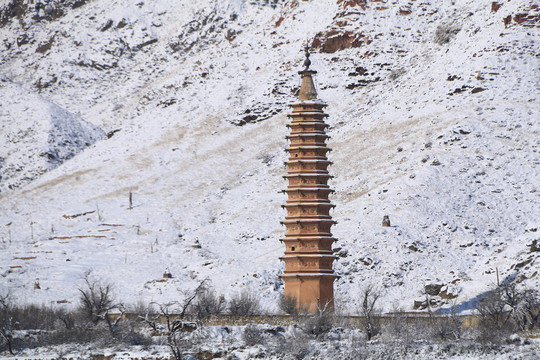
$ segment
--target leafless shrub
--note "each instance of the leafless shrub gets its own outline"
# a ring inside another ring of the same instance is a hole
[[[179,303],[180,310],[179,314],[181,319],[183,319],[187,313],[193,306],[194,301],[205,292],[208,288],[207,284],[209,280],[204,278],[193,291],[188,291],[183,293],[183,299]]]
[[[65,309],[33,304],[24,305],[15,305],[4,296],[0,296],[0,352],[4,351],[15,352],[20,349],[75,343],[80,344],[93,343],[97,347],[122,344],[133,345],[148,345],[153,341],[141,331],[141,324],[135,321],[116,319],[106,317],[95,324],[88,319],[88,312],[77,311],[69,311]],[[20,330],[31,330],[31,336],[20,336]]]
[[[155,335],[159,335],[163,334],[167,335],[182,331],[188,326],[181,315],[177,315],[178,302],[171,302],[163,304],[154,303],[158,309],[157,313],[153,314],[147,313],[143,320],[147,326],[149,326],[153,331]]]
[[[305,334],[315,337],[317,339],[325,335],[332,329],[333,325],[333,314],[327,303],[323,306],[318,306],[315,314],[308,317],[308,319],[301,324],[301,328]]]
[[[463,331],[463,324],[462,320],[458,317],[454,310],[452,310],[451,313],[445,316],[436,316],[438,317],[431,316],[431,320],[430,333],[432,338],[436,340],[448,341],[449,340],[458,340],[461,338]]]
[[[135,303],[130,305],[128,308],[128,312],[135,314],[139,316],[143,316],[147,313],[148,313],[152,305],[141,300],[140,300]]]
[[[216,293],[213,289],[209,288],[205,288],[204,290],[197,294],[192,305],[192,312],[197,318],[201,320],[206,319],[213,315],[217,315],[223,312],[225,306],[225,302],[224,298]]]
[[[228,308],[230,314],[234,316],[248,316],[257,314],[260,310],[260,302],[258,297],[253,293],[249,291],[244,291],[238,295],[234,297],[229,301]]]
[[[56,327],[55,329],[41,333],[37,341],[37,346],[49,346],[63,344],[86,344],[90,343],[106,345],[112,344],[117,341],[118,337],[112,337],[106,325],[102,324],[95,326],[88,326],[87,320],[79,316],[74,316],[78,319],[75,321],[73,327],[68,329],[62,323],[58,321],[55,323]]]
[[[280,359],[304,359],[309,356],[311,347],[310,340],[303,331],[293,330],[286,336],[277,338],[273,349]]]
[[[295,298],[290,296],[287,296],[281,295],[278,301],[278,305],[279,309],[285,313],[293,316],[297,316],[300,314],[306,313],[308,309],[306,306],[302,306],[297,304],[297,302]]]
[[[11,314],[18,324],[18,329],[23,329],[50,330],[54,330],[55,328],[54,324],[57,319],[59,314],[62,310],[53,308],[53,307],[43,305],[28,304],[11,306]]]
[[[381,328],[380,321],[380,311],[377,307],[377,303],[381,295],[380,291],[372,285],[367,285],[363,290],[361,294],[361,304],[360,309],[361,321],[361,325],[365,332],[366,337],[368,341],[380,333]]]
[[[169,334],[185,330],[187,326],[193,328],[194,324],[185,322],[185,317],[189,308],[190,308],[199,295],[205,291],[207,281],[205,278],[193,291],[186,293],[181,301],[175,301],[163,304],[153,302],[147,307],[147,311],[144,317],[140,317],[141,320],[157,334],[164,333]],[[157,312],[153,314],[152,310],[153,306],[157,308]],[[165,319],[165,323],[162,323],[161,319]]]
[[[153,340],[145,330],[144,325],[141,321],[133,319],[123,319],[119,324],[115,332],[114,341],[115,344],[123,344],[129,346],[141,346],[146,347],[152,344]]]
[[[264,342],[264,337],[263,333],[261,329],[255,325],[250,324],[246,326],[242,334],[242,338],[243,340],[247,346],[251,346],[261,344],[265,343]]]
[[[443,45],[449,43],[461,29],[459,25],[444,23],[446,24],[440,24],[435,31],[434,42],[439,45]]]
[[[425,329],[423,326],[420,330],[417,323],[410,323],[408,320],[408,315],[401,309],[395,309],[391,314],[390,320],[386,321],[382,329],[382,333],[386,339],[386,341],[400,343],[403,352],[407,352],[408,350],[416,340],[421,338],[420,334],[425,333]]]
[[[406,73],[406,72],[405,68],[399,68],[391,71],[389,77],[390,80],[396,80],[400,77]]]
[[[424,332],[433,340],[439,341],[454,340],[460,339],[463,331],[463,325],[461,319],[457,316],[456,307],[452,306],[448,315],[437,315],[433,312],[432,305],[437,302],[432,300],[432,293],[428,286],[424,286],[423,294],[425,297],[425,301],[426,309],[429,316],[429,323]]]
[[[0,296],[0,352],[7,350],[12,354],[17,349],[31,348],[46,345],[51,345],[74,342],[81,343],[89,341],[96,341],[97,333],[102,329],[88,329],[84,327],[77,327],[73,325],[68,329],[63,322],[58,319],[60,315],[66,313],[65,310],[59,310],[48,306],[28,305],[15,305],[4,296]],[[16,337],[16,330],[34,330],[32,336]]]
[[[282,295],[279,299],[279,301],[278,306],[280,310],[287,314],[292,315],[296,315],[298,314],[298,310],[295,298]]]

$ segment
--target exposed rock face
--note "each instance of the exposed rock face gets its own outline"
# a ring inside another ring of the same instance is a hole
[[[491,9],[493,13],[497,12],[502,5],[501,3],[497,2],[492,2],[492,4]]]
[[[363,9],[365,9],[367,2],[367,0],[338,0],[337,3],[341,5],[345,8],[358,6],[362,8]]]
[[[333,29],[328,32],[317,34],[314,40],[313,39],[312,47],[320,50],[325,53],[333,53],[337,51],[342,50],[349,48],[357,48],[361,46],[365,42],[369,43],[369,42],[362,33],[355,33],[351,31],[342,31],[338,29]]]
[[[32,19],[38,21],[52,21],[62,17],[71,9],[74,9],[84,5],[87,0],[67,0],[52,2],[48,2],[47,6],[41,2],[37,1],[17,0],[9,0],[7,3],[0,7],[0,27],[4,26],[15,19],[24,23],[25,20],[23,19],[26,14],[31,15]]]
[[[443,286],[443,284],[427,284],[429,285],[425,285],[425,293],[431,296],[438,296]]]
[[[535,240],[531,243],[530,248],[530,252],[540,252],[540,240]]]
[[[337,14],[330,28],[323,32],[319,32],[315,37],[312,44],[312,48],[317,49],[325,53],[334,53],[338,51],[350,48],[357,48],[361,46],[365,43],[369,44],[370,40],[361,32],[356,29],[352,30],[350,25],[360,26],[356,21],[359,14],[357,8],[365,11],[367,4],[367,0],[339,0],[338,3],[344,10]]]
[[[409,15],[413,13],[413,9],[411,4],[393,8],[384,1],[378,0],[338,0],[337,3],[343,11],[338,12],[331,26],[325,31],[317,33],[312,44],[312,48],[317,49],[324,53],[334,53],[338,51],[350,48],[358,48],[365,44],[367,45],[374,41],[372,37],[366,34],[363,30],[363,24],[358,21],[361,16],[365,15],[366,11],[380,11],[391,10],[395,11],[400,15]]]

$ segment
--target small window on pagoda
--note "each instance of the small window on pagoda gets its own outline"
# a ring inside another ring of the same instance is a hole
[[[291,251],[295,251],[295,247],[293,245],[291,248]]]

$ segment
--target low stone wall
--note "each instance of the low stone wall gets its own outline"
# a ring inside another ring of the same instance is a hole
[[[229,315],[217,315],[201,321],[202,325],[217,326],[243,326],[251,324],[266,324],[274,326],[290,326],[302,322],[308,318],[308,316],[300,315],[296,316],[284,315],[254,315],[241,317]],[[383,324],[395,321],[403,321],[412,324],[418,323],[423,324],[429,324],[434,321],[445,321],[449,316],[441,315],[435,315],[431,316],[426,313],[394,313],[379,315],[380,322]],[[338,315],[334,318],[336,326],[351,328],[361,327],[365,317],[357,316],[346,316]],[[464,327],[477,327],[479,319],[473,315],[458,315],[457,317],[462,323]],[[126,313],[121,316],[126,319],[136,320],[141,318],[141,315]],[[193,315],[185,315],[184,320],[190,322],[196,322],[197,320]],[[163,323],[167,322],[165,316],[158,316],[158,322]],[[121,315],[119,314],[111,314],[110,317],[114,319]],[[179,315],[171,315],[172,320],[179,318]]]

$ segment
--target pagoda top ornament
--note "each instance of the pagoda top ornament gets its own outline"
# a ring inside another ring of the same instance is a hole
[[[305,68],[304,71],[308,71],[311,64],[311,60],[308,58],[310,57],[309,48],[308,44],[306,43],[305,47],[304,47],[306,59],[305,58],[304,64]]]

